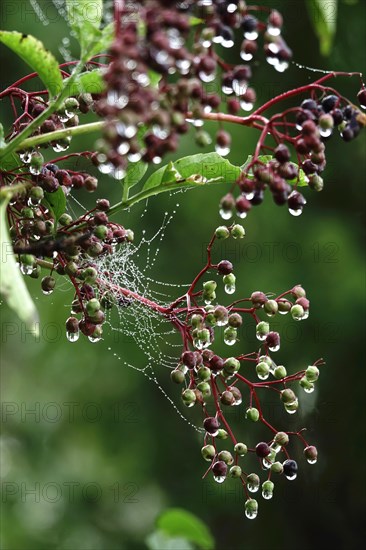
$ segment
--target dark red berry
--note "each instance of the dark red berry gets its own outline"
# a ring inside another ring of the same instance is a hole
[[[218,265],[218,271],[220,275],[227,275],[233,272],[233,265],[230,261],[226,260],[222,260]]]
[[[261,442],[257,444],[255,449],[258,457],[263,458],[267,457],[270,453],[270,448],[268,444],[264,442]]]
[[[216,433],[219,428],[220,424],[217,418],[215,417],[208,417],[204,420],[203,425],[206,432],[212,434]]]

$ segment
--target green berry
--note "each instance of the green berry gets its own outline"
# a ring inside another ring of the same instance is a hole
[[[267,363],[263,362],[261,362],[256,365],[256,372],[259,378],[263,380],[267,378],[270,372],[270,368]]]
[[[287,445],[289,441],[289,436],[284,432],[277,432],[277,433],[274,439],[275,442],[282,447],[283,446]]]
[[[296,401],[297,399],[295,393],[289,388],[286,389],[281,391],[281,398],[282,402],[286,405],[290,404]]]
[[[248,451],[247,447],[248,446],[243,443],[239,442],[235,445],[234,449],[236,453],[240,456],[242,456],[246,455]]]
[[[274,300],[268,300],[264,305],[264,309],[267,314],[267,315],[271,316],[275,315],[278,311],[278,303]]]
[[[179,369],[175,369],[173,370],[172,370],[170,375],[171,379],[174,383],[180,384],[184,382],[185,378],[185,374],[180,370]]]
[[[277,366],[274,370],[274,377],[277,379],[281,379],[287,376],[287,372],[285,367],[281,365],[279,366]]]
[[[256,422],[259,420],[260,416],[260,414],[257,408],[253,407],[249,408],[248,408],[246,412],[246,418],[254,422]]]
[[[291,307],[291,315],[294,320],[300,320],[304,317],[304,313],[305,313],[303,308],[300,304],[296,304]]]
[[[203,287],[204,291],[208,293],[212,293],[216,290],[217,286],[217,283],[214,281],[207,281],[203,283]]]
[[[224,368],[225,372],[229,374],[233,374],[239,371],[240,367],[240,361],[233,357],[230,357],[225,360],[223,368]]]
[[[218,431],[217,436],[216,434],[216,439],[225,440],[227,439],[229,434],[228,433],[227,431],[221,428]]]
[[[197,374],[198,378],[203,381],[209,380],[211,376],[211,370],[207,367],[203,366],[199,368]]]
[[[207,445],[203,447],[202,446],[201,452],[202,456],[206,461],[211,462],[214,458],[216,454],[215,447],[212,445]]]
[[[318,380],[319,374],[319,370],[316,366],[312,365],[313,366],[310,366],[306,369],[305,374],[306,379],[310,382],[315,382]]]
[[[244,238],[245,234],[245,230],[244,227],[239,224],[235,224],[232,228],[231,230],[231,234],[234,239],[239,239]]]
[[[193,390],[189,389],[185,389],[187,390],[184,390],[181,397],[183,402],[187,407],[191,407],[195,404],[196,400],[196,394]]]
[[[215,235],[217,239],[225,239],[229,237],[230,236],[230,232],[228,228],[225,226],[219,226],[215,231]]]
[[[218,453],[218,459],[224,462],[228,465],[229,465],[233,464],[234,460],[233,456],[232,455],[229,451],[225,450],[222,451]]]
[[[58,220],[58,223],[63,226],[67,226],[73,222],[72,218],[69,214],[63,213]]]
[[[279,473],[279,474],[283,473],[283,466],[281,462],[277,461],[271,464],[270,470],[275,473]]]
[[[229,473],[230,477],[235,478],[240,478],[242,474],[242,470],[240,466],[236,465],[235,465],[230,468]]]

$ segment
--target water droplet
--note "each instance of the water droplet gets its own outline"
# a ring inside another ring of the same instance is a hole
[[[314,384],[313,383],[311,387],[310,385],[303,388],[306,393],[310,393],[309,394],[314,392],[315,388]]]
[[[281,32],[281,29],[279,27],[275,27],[271,25],[268,25],[267,30],[268,34],[272,36],[279,36]]]
[[[169,133],[166,129],[158,125],[154,125],[152,128],[153,134],[157,137],[161,139],[165,139],[168,137]]]
[[[322,137],[326,138],[330,136],[331,136],[332,132],[332,129],[320,129],[319,132],[321,136]]]
[[[245,510],[245,514],[248,519],[255,519],[257,517],[258,513],[257,511]]]
[[[218,483],[223,483],[225,480],[226,479],[225,476],[213,476],[213,479]]]
[[[264,380],[268,379],[269,375],[269,370],[268,373],[264,373],[260,374],[257,373],[257,375],[260,380]]]
[[[247,82],[243,80],[241,81],[234,79],[232,84],[232,88],[234,92],[237,96],[239,96],[243,95],[246,91],[248,87],[248,86]]]
[[[215,146],[215,151],[221,156],[227,156],[230,151],[230,147],[223,147],[217,144]]]
[[[219,212],[220,216],[225,220],[229,220],[233,215],[233,211],[229,210],[220,209]]]
[[[98,337],[88,336],[89,341],[92,343],[96,343],[100,341],[101,339],[101,337]]]
[[[228,40],[222,39],[221,44],[224,48],[229,48],[233,47],[234,43],[234,41],[230,39]]]
[[[269,469],[271,467],[272,463],[272,461],[268,460],[268,457],[262,460],[262,464],[265,469]]]
[[[277,64],[276,62],[274,65],[275,70],[281,73],[285,71],[289,66],[289,63],[285,61],[280,62],[280,61],[277,60]]]
[[[191,64],[192,63],[188,60],[177,60],[176,63],[176,65],[178,69],[182,75],[188,74]]]
[[[297,476],[297,473],[292,473],[294,474],[285,475],[285,477],[289,480],[295,480]]]
[[[242,219],[245,219],[247,216],[247,212],[237,212],[237,216]]]
[[[38,199],[38,200],[31,197],[29,197],[27,203],[28,206],[32,208],[34,208],[38,206],[40,204],[41,200],[42,199]]]
[[[235,293],[236,288],[235,285],[225,285],[224,289],[227,294],[231,294]]]
[[[30,173],[33,175],[39,175],[41,172],[41,167],[35,167],[31,165],[29,168]]]
[[[98,170],[103,174],[110,174],[114,169],[114,168],[113,164],[109,163],[103,163],[105,164],[101,164],[98,166]]]
[[[52,294],[53,290],[53,289],[51,290],[42,290],[42,291],[44,295],[48,295]]]
[[[256,40],[258,37],[258,32],[256,31],[249,31],[244,33],[244,38],[248,40]]]
[[[265,491],[262,491],[262,497],[267,500],[270,500],[273,496],[273,492],[267,491],[263,490]]]
[[[155,156],[152,160],[153,163],[156,164],[160,164],[162,162],[162,158],[159,156]]]
[[[117,151],[120,155],[124,155],[128,152],[130,148],[130,144],[126,141],[122,141],[124,142],[121,142],[117,149]]]
[[[269,350],[273,352],[275,352],[279,350],[280,349],[280,345],[278,343],[277,345],[270,347],[272,346],[269,346]]]
[[[317,462],[317,458],[314,459],[308,458],[307,461],[309,464],[315,464]]]
[[[253,103],[248,102],[244,101],[240,101],[240,105],[243,110],[245,111],[249,111],[253,109]]]
[[[199,73],[198,75],[200,79],[203,82],[207,83],[212,82],[215,78],[215,73],[207,73],[203,71],[199,71]]]
[[[28,164],[30,162],[31,158],[31,153],[28,151],[27,151],[23,153],[18,154],[22,162],[25,162],[23,163]]]
[[[122,180],[126,175],[126,170],[120,167],[119,168],[115,168],[112,173],[112,176],[117,180]]]
[[[64,123],[68,121],[70,117],[68,115],[66,111],[63,113],[58,115],[60,121]]]
[[[64,138],[63,142],[56,142],[52,147],[55,152],[63,152],[65,151],[69,148],[71,140],[71,137],[67,137],[69,138]]]
[[[72,342],[76,342],[79,338],[79,331],[74,333],[68,332],[66,332],[66,336],[68,340],[68,341]]]
[[[20,270],[23,275],[30,275],[33,271],[33,266],[31,265],[24,264],[20,264]]]
[[[233,92],[233,88],[230,86],[224,86],[226,85],[222,86],[222,92],[226,95],[231,95]]]
[[[304,209],[300,208],[298,209],[289,209],[289,213],[292,215],[296,217],[301,215],[302,214],[302,210]]]
[[[240,57],[245,61],[249,61],[253,59],[253,55],[250,53],[246,53],[245,51],[241,51],[240,53]]]
[[[132,153],[128,155],[128,160],[133,163],[140,161],[142,156],[140,152],[136,153]]]
[[[248,484],[247,482],[247,487],[248,491],[251,491],[249,492],[254,493],[258,491],[259,489],[259,485],[255,484],[253,484],[249,482]]]

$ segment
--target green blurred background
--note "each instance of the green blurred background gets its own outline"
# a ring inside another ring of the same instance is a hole
[[[318,465],[308,466],[297,447],[300,469],[296,482],[279,479],[272,502],[261,501],[257,521],[245,520],[242,491],[233,481],[222,486],[200,478],[206,467],[200,456],[200,436],[176,414],[157,387],[140,373],[125,366],[113,353],[142,368],[141,355],[130,340],[107,330],[103,341],[93,345],[82,339],[73,345],[61,334],[71,298],[67,288],[48,297],[42,295],[38,281],[29,283],[39,307],[42,337],[36,343],[5,305],[1,305],[2,345],[2,432],[0,441],[2,456],[2,548],[11,550],[50,549],[104,550],[146,548],[144,538],[153,531],[156,516],[171,505],[188,509],[204,520],[213,532],[217,548],[304,549],[327,547],[354,549],[362,544],[365,490],[364,417],[364,286],[363,227],[365,176],[365,143],[364,132],[354,143],[344,143],[336,135],[328,144],[324,191],[320,194],[307,192],[308,205],[299,219],[273,204],[270,197],[245,220],[247,238],[241,243],[218,247],[216,258],[233,260],[238,281],[237,296],[248,296],[254,290],[281,292],[298,283],[303,284],[313,305],[308,321],[297,325],[281,318],[284,334],[279,360],[292,372],[323,356],[327,360],[315,393],[302,398],[302,414],[284,418],[290,427],[309,426],[308,439],[319,447]],[[134,229],[137,243],[144,228],[149,236],[161,225],[165,210],[172,213],[178,201],[180,206],[162,241],[154,275],[162,281],[181,283],[191,280],[202,264],[204,247],[220,220],[216,208],[224,189],[217,186],[171,197],[162,195],[149,201],[147,212],[141,220],[142,205],[129,213],[116,215],[116,221]],[[365,72],[366,2],[339,2],[337,33],[332,53],[328,59],[322,58],[304,1],[265,2],[281,10],[285,18],[284,36],[293,49],[295,62],[318,68]],[[52,23],[44,27],[35,16],[30,2],[2,3],[3,27],[37,35],[60,59],[59,47],[69,34],[65,22],[51,2],[38,2]],[[293,66],[284,74],[277,73],[263,61],[254,71],[253,82],[258,94],[258,105],[276,94],[320,76]],[[233,147],[229,159],[240,165],[253,151],[258,136],[253,130],[233,128]],[[26,74],[26,66],[2,47],[3,86]],[[250,429],[237,410],[231,417],[242,439],[253,445],[259,440],[260,428]],[[103,176],[97,195],[116,202],[120,196],[119,184]],[[155,365],[160,382],[179,406],[179,388],[170,386],[167,370]],[[357,80],[337,80],[337,86],[352,99],[360,87]],[[264,400],[264,409],[275,422],[283,419],[275,401]],[[183,139],[179,157],[196,152],[191,134]],[[256,348],[250,330],[237,348],[248,352]],[[96,199],[81,193],[77,196],[85,206]],[[83,139],[82,148],[93,148],[94,136]],[[2,119],[10,121],[5,102],[2,106]],[[184,410],[185,416],[198,421],[196,412]],[[239,61],[238,53],[230,52],[230,60]]]

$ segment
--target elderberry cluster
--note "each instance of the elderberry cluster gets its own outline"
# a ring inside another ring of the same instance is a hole
[[[264,499],[272,498],[274,489],[273,474],[283,474],[289,481],[296,478],[298,466],[295,460],[291,459],[287,446],[291,437],[300,439],[303,444],[305,457],[311,465],[317,461],[317,449],[306,442],[301,433],[280,431],[273,427],[263,414],[257,390],[263,388],[271,388],[275,390],[287,414],[295,414],[299,407],[298,395],[288,386],[296,382],[307,393],[311,393],[319,376],[319,361],[294,374],[288,374],[285,366],[277,363],[271,355],[280,349],[280,333],[271,330],[270,319],[279,314],[290,314],[295,321],[308,319],[310,303],[302,286],[298,285],[276,297],[268,295],[261,291],[255,291],[247,298],[236,300],[227,306],[216,303],[217,282],[213,279],[203,281],[201,291],[195,283],[188,293],[195,301],[184,312],[187,317],[183,351],[178,364],[171,372],[171,381],[184,386],[180,397],[186,407],[201,406],[203,413],[204,444],[201,450],[203,458],[211,464],[208,471],[216,482],[223,483],[228,477],[240,479],[247,497],[245,504],[245,515],[252,520],[257,515],[258,503],[248,495],[257,492],[261,484],[259,476],[247,469],[246,455],[254,454],[258,459],[261,469],[268,472],[267,478],[262,482],[262,495]],[[242,416],[243,422],[263,422],[271,432],[270,441],[260,441],[252,448],[234,435],[225,414],[229,407],[239,406],[245,402]],[[221,277],[225,292],[229,295],[235,293],[235,282],[234,267],[230,261],[222,260],[217,264],[212,264],[210,247],[216,239],[233,238],[244,238],[244,228],[238,224],[230,227],[222,226],[217,228],[209,249],[208,263],[197,279],[197,283],[210,269]],[[222,334],[226,346],[233,346],[238,340],[238,331],[243,324],[244,315],[251,317],[256,322],[255,333],[261,347],[255,352],[225,357],[217,354],[212,348],[215,344],[215,338]],[[270,318],[267,322],[259,317],[263,313]]]
[[[252,15],[245,2],[208,1],[176,3],[152,1],[136,3],[139,14],[139,23],[133,22],[127,5],[120,20],[120,30],[110,50],[112,58],[105,75],[107,90],[103,98],[98,102],[96,112],[106,120],[102,139],[97,142],[99,168],[101,172],[110,174],[121,180],[124,176],[128,161],[136,162],[142,159],[147,162],[160,163],[164,155],[177,149],[179,135],[187,132],[189,127],[187,120],[195,125],[197,145],[205,146],[211,143],[210,135],[202,129],[205,114],[222,110],[223,98],[226,103],[228,112],[232,114],[251,110],[256,99],[255,92],[249,85],[252,74],[250,64],[231,66],[221,59],[216,50],[216,46],[231,48],[237,38],[242,41],[241,56],[245,62],[251,61],[257,49],[257,40],[259,33],[263,33],[267,60],[280,72],[287,67],[291,52],[281,36],[282,16],[275,10],[268,10],[267,20],[262,22]],[[231,138],[230,134],[220,128],[216,137],[216,151],[223,156],[229,154]],[[205,84],[218,83],[219,90],[208,93],[205,89]]]
[[[273,125],[282,118],[285,130],[287,126],[286,112],[272,117],[268,123],[268,132],[276,143],[276,147],[268,147],[263,144],[263,149],[272,149],[273,156],[254,157],[246,166],[238,178],[237,183],[241,193],[236,199],[231,192],[222,197],[220,204],[220,212],[223,219],[230,219],[235,211],[239,217],[244,218],[252,207],[261,204],[264,198],[264,191],[268,188],[272,194],[273,200],[277,205],[286,205],[293,216],[301,215],[307,199],[298,191],[299,187],[308,185],[312,190],[321,191],[324,185],[322,174],[326,166],[325,144],[336,128],[342,139],[347,142],[357,137],[366,123],[366,117],[360,110],[338,95],[323,95],[322,97],[305,99],[299,107],[289,110],[295,121],[291,124],[296,127],[296,132],[279,133],[278,127]],[[366,89],[362,88],[357,96],[362,107],[366,108]],[[297,162],[290,161],[293,156]]]

